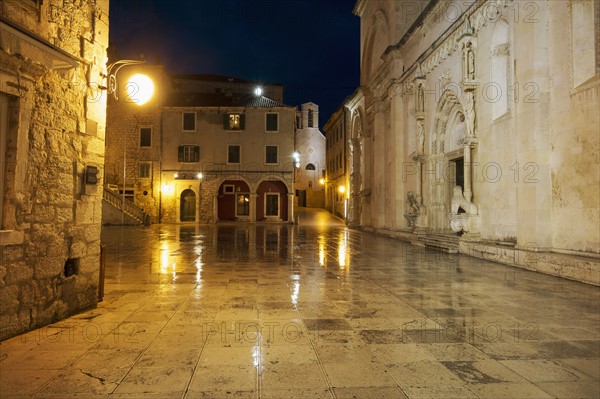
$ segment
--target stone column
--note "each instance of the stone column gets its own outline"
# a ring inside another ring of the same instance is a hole
[[[216,223],[218,220],[218,193],[213,196],[213,223]]]
[[[354,138],[350,140],[349,139],[351,152],[351,163],[349,195],[349,207],[348,211],[349,215],[348,222],[349,226],[355,226],[359,225],[360,205],[360,179],[361,181],[360,172],[360,141],[358,138]]]
[[[412,158],[417,162],[417,174],[415,191],[416,193],[416,199],[421,208],[423,204],[422,185],[423,178],[422,167],[424,161],[425,147],[425,133],[424,120],[426,115],[425,112],[425,83],[426,81],[424,76],[418,76],[413,79],[413,85],[415,97],[415,103],[416,133],[416,157]]]
[[[256,209],[258,194],[254,193],[251,193],[250,196],[249,210],[249,214],[250,222],[253,223],[256,221]]]
[[[287,194],[288,198],[288,220],[286,221],[293,223],[294,221],[294,193],[289,193]]]
[[[462,52],[462,76],[461,87],[463,91],[463,99],[462,104],[465,116],[466,136],[463,143],[464,147],[464,167],[463,171],[464,179],[464,186],[462,195],[467,202],[460,206],[466,211],[466,215],[460,216],[468,218],[461,222],[463,231],[467,234],[463,235],[463,239],[473,239],[477,240],[479,236],[479,222],[478,207],[472,202],[473,194],[472,167],[472,150],[477,144],[475,120],[476,122],[476,113],[474,105],[475,95],[475,91],[478,87],[476,57],[477,41],[469,18],[467,18],[462,29],[463,33],[457,41]],[[453,201],[457,200],[453,196]],[[452,221],[456,224],[456,219]]]
[[[471,170],[471,148],[470,143],[464,144],[464,161],[463,165],[464,171],[463,170],[464,180],[464,186],[463,194],[466,200],[470,202],[472,198],[472,193]]]

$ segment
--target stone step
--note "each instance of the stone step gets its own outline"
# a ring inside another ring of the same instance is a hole
[[[416,241],[418,241],[416,245],[428,247],[435,249],[440,250],[447,253],[459,253],[459,237],[455,236],[440,234],[429,234],[427,235],[419,236]]]

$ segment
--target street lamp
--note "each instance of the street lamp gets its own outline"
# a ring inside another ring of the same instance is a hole
[[[146,61],[138,60],[119,60],[107,66],[107,74],[101,74],[102,78],[107,78],[107,86],[100,86],[100,89],[107,90],[108,94],[112,94],[117,101],[118,99],[118,89],[117,75],[121,68],[131,65],[135,65],[144,64]]]
[[[152,98],[154,91],[154,85],[152,81],[147,75],[137,73],[131,76],[124,88],[130,101],[140,106],[144,105]],[[119,60],[107,66],[107,73],[102,75],[103,78],[107,78],[107,86],[99,88],[106,90],[109,95],[113,95],[114,99],[118,101],[119,87],[117,77],[118,72],[125,66],[138,65],[146,63],[142,60]],[[123,163],[122,216],[122,224],[124,224],[125,202],[126,174],[127,168],[126,164],[127,148],[127,139],[124,143]],[[134,116],[137,123],[137,114]],[[138,128],[136,122],[134,129]]]
[[[292,155],[294,159],[294,164],[296,168],[299,168],[300,166],[300,154],[298,152],[294,152]]]
[[[154,85],[151,79],[147,76],[143,74],[134,74],[129,80],[126,86],[127,93],[129,98],[135,103],[140,106],[148,102],[151,98],[154,92]]]

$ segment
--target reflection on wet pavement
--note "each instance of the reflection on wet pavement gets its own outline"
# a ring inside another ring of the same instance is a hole
[[[221,398],[517,398],[592,398],[600,396],[600,304],[598,288],[462,256],[439,253],[347,228],[324,211],[301,210],[298,225],[256,224],[220,224],[215,226],[157,225],[146,227],[106,227],[102,233],[106,252],[106,295],[97,308],[53,325],[3,342],[0,346],[0,397]]]

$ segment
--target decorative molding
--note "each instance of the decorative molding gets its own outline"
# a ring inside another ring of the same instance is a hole
[[[489,24],[495,22],[498,18],[489,14],[493,11],[499,11],[515,1],[513,0],[497,0],[492,2],[485,0],[478,0],[467,10],[463,14],[459,21],[455,22],[454,29],[449,29],[439,40],[439,42],[432,44],[431,49],[423,53],[415,63],[406,69],[410,71],[407,75],[402,77],[401,80],[411,80],[418,76],[426,76],[430,73],[450,55],[460,49],[460,43],[466,34],[471,35],[474,42],[479,32],[479,31]],[[422,26],[427,26],[433,23],[439,16],[444,3],[447,2],[439,2],[425,19]],[[407,40],[413,39],[418,40],[418,36],[416,35]]]

